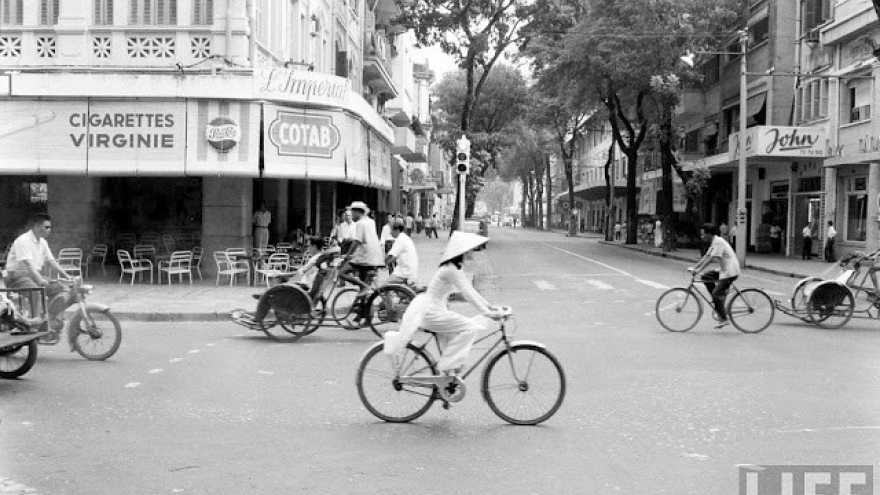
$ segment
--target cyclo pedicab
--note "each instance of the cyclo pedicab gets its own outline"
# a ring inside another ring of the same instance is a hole
[[[273,277],[284,283],[271,287],[262,294],[253,294],[258,301],[258,309],[261,305],[270,308],[263,318],[257,318],[257,312],[238,309],[231,313],[232,321],[250,330],[261,331],[274,340],[284,342],[292,342],[312,333],[321,327],[334,327],[352,330],[368,327],[380,338],[389,330],[397,330],[402,315],[421,287],[413,285],[391,284],[378,284],[378,276],[374,278],[366,297],[358,298],[358,288],[347,284],[339,275],[345,261],[340,257],[330,262],[322,277],[316,277],[314,284],[321,284],[312,291],[307,285],[295,281],[303,275],[298,272],[279,272]]]
[[[879,250],[872,253],[854,252],[844,257],[820,275],[804,278],[796,284],[789,306],[780,300],[775,301],[776,308],[788,315],[823,328],[833,329],[842,327],[853,318],[880,318],[880,289],[878,285],[876,273],[880,270]]]
[[[28,300],[30,308],[42,308],[42,314],[32,319],[21,317],[17,318],[5,310],[5,304],[0,304],[0,378],[13,379],[24,375],[31,369],[37,359],[39,338],[49,335],[49,331],[31,331],[32,324],[30,320],[46,321],[46,315],[45,294],[43,288],[11,289],[0,287],[0,292],[14,304],[21,315],[24,300]]]

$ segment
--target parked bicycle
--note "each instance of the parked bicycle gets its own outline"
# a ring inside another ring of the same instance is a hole
[[[667,330],[673,332],[685,332],[693,328],[703,315],[702,299],[710,308],[714,308],[711,296],[705,289],[701,291],[696,284],[703,285],[699,280],[700,273],[692,271],[690,283],[687,287],[679,287],[668,290],[658,298],[655,308],[655,314],[659,323]],[[772,323],[775,313],[775,306],[771,298],[763,290],[756,288],[739,289],[731,283],[732,295],[727,299],[726,308],[730,322],[740,331],[746,333],[760,333]],[[717,315],[714,309],[713,314],[717,320]]]
[[[490,409],[503,420],[516,425],[536,425],[552,417],[560,408],[566,392],[565,374],[557,358],[542,344],[532,341],[511,341],[505,324],[512,315],[510,308],[504,308],[498,329],[479,339],[476,344],[494,338],[491,346],[461,375],[441,373],[438,369],[438,360],[427,350],[434,342],[438,356],[442,354],[436,333],[421,329],[429,337],[422,343],[409,342],[401,358],[384,354],[384,342],[379,342],[370,347],[363,357],[358,368],[356,380],[359,397],[369,412],[382,420],[390,422],[409,422],[423,415],[436,400],[441,400],[445,409],[465,398],[466,390],[464,381],[482,362],[487,361],[481,375],[481,392]]]

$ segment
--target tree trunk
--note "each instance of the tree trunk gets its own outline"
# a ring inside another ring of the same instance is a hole
[[[674,221],[674,189],[672,173],[673,169],[673,164],[676,160],[672,152],[672,148],[674,140],[674,132],[672,120],[672,109],[666,104],[663,109],[663,119],[660,130],[660,147],[662,178],[662,190],[661,199],[662,203],[656,206],[663,225],[663,250],[667,252],[673,250],[676,228]]]
[[[576,146],[576,139],[573,138],[578,134],[574,132],[571,139],[568,140],[569,145],[569,149],[566,151],[563,144],[563,156],[565,165],[569,194],[568,193],[570,207],[567,213],[568,217],[568,232],[567,236],[572,237],[577,235],[577,230],[574,224],[575,218],[572,213],[573,209],[571,206],[574,204],[575,198],[574,194],[573,171],[573,157],[575,156]]]
[[[547,184],[546,185],[546,225],[548,230],[552,228],[552,181],[552,177],[550,163],[550,158],[548,154],[545,158]]]
[[[535,227],[539,229],[543,229],[543,173],[541,172],[535,174]]]
[[[636,193],[637,163],[638,151],[631,148],[624,153],[627,158],[627,208],[626,217],[627,221],[626,244],[638,244],[638,197]]]
[[[605,227],[605,241],[613,241],[613,213],[612,209],[614,190],[614,185],[611,172],[611,165],[613,165],[615,145],[613,139],[609,148],[608,157],[606,161],[604,171],[606,185],[605,204],[606,202]]]

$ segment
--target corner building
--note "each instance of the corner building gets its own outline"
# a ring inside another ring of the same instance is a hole
[[[0,244],[5,247],[24,227],[25,219],[35,211],[48,211],[54,220],[53,251],[69,246],[88,250],[94,243],[107,243],[111,250],[125,247],[118,239],[147,234],[169,234],[203,247],[207,255],[202,267],[212,273],[211,251],[252,246],[252,214],[264,202],[271,212],[270,243],[286,240],[298,229],[314,228],[317,234],[329,234],[337,211],[354,200],[363,200],[378,213],[399,210],[400,153],[418,153],[411,129],[413,103],[406,97],[413,78],[399,67],[411,67],[410,50],[401,49],[413,39],[389,21],[400,11],[392,0],[369,2],[361,0],[56,0],[52,1],[0,0]]]

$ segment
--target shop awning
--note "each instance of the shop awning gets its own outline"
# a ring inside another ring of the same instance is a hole
[[[753,117],[763,109],[766,101],[767,94],[768,93],[764,92],[748,98],[746,112],[747,110],[747,117],[749,118]]]
[[[603,199],[607,196],[607,186],[602,185],[574,191],[575,199],[581,201],[591,201]],[[625,186],[618,186],[614,188],[614,197],[625,197],[627,189]],[[568,201],[568,191],[560,194],[557,198],[558,201]],[[636,188],[637,194],[640,189]]]
[[[405,192],[410,192],[431,191],[436,191],[437,189],[436,185],[432,184],[430,185],[401,185],[401,189]]]

